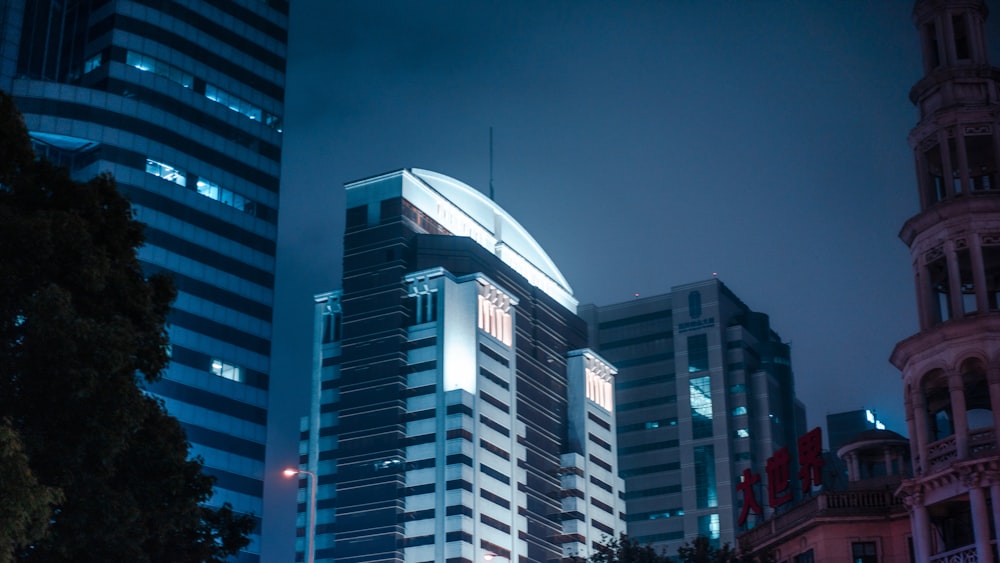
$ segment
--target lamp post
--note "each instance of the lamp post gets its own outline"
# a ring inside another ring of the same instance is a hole
[[[315,473],[305,470],[287,468],[282,473],[287,477],[292,477],[299,474],[306,475],[309,483],[309,493],[307,530],[306,563],[314,563],[315,554],[316,504],[316,499],[317,479]]]

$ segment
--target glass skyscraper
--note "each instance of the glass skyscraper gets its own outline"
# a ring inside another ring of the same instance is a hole
[[[146,226],[146,244],[138,253],[147,272],[170,272],[180,293],[169,318],[173,360],[163,380],[151,387],[186,429],[194,454],[204,457],[207,472],[218,478],[211,504],[231,503],[236,511],[261,515],[264,470],[287,29],[289,5],[283,0],[8,0],[0,4],[0,87],[12,94],[24,117],[37,153],[67,167],[79,180],[110,171]],[[257,536],[239,560],[257,562]]]

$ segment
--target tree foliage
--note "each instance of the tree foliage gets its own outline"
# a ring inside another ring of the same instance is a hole
[[[662,552],[658,552],[649,545],[641,545],[635,540],[622,533],[619,538],[615,538],[595,546],[595,553],[587,560],[591,563],[672,563],[671,559]]]
[[[188,458],[189,445],[179,422],[165,412],[161,403],[143,392],[143,383],[157,381],[168,362],[167,314],[176,292],[166,276],[145,277],[136,254],[143,241],[143,227],[109,175],[101,175],[85,183],[73,181],[65,170],[34,159],[25,127],[9,96],[0,92],[0,412],[20,438],[31,474],[44,489],[63,493],[57,500],[47,535],[15,538],[19,561],[219,561],[246,545],[253,519],[200,505],[212,495],[213,479],[202,472],[202,461]]]
[[[756,559],[740,555],[727,544],[716,548],[708,538],[700,536],[678,548],[677,559],[673,559],[662,552],[657,552],[652,546],[640,544],[623,533],[619,538],[595,546],[595,554],[585,561],[592,563],[675,563],[744,563],[774,563],[768,559]]]
[[[11,427],[8,420],[0,420],[0,563],[9,563],[13,561],[13,553],[9,546],[27,545],[44,537],[53,506],[62,499],[61,491],[40,485],[32,472],[17,433]]]
[[[707,537],[699,536],[688,542],[678,548],[678,558],[681,563],[729,563],[737,560],[737,554],[727,543],[720,548],[715,547]]]

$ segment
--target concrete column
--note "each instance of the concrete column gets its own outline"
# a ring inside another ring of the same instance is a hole
[[[916,387],[913,391],[913,416],[917,439],[917,451],[915,452],[919,457],[919,461],[914,464],[915,472],[915,477],[924,474],[928,469],[928,443],[929,439],[928,416],[925,396],[921,387]]]
[[[921,330],[925,330],[931,327],[934,322],[931,312],[936,305],[933,301],[933,298],[930,286],[927,280],[926,266],[923,265],[920,257],[915,257],[913,267],[914,273],[915,293],[918,303],[918,312],[919,322]]]
[[[977,560],[984,562],[993,561],[992,547],[990,539],[989,520],[988,508],[984,489],[980,487],[978,481],[969,488],[970,501],[973,520],[973,525],[976,547],[978,554]]]
[[[968,155],[967,155],[963,129],[961,124],[956,127],[955,142],[956,140],[956,154],[957,162],[955,163],[958,168],[960,181],[961,185],[960,189],[962,193],[968,194],[971,190],[971,184],[969,176]]]
[[[862,478],[861,473],[860,461],[857,452],[848,453],[849,469],[849,481],[852,482],[860,480]]]
[[[893,454],[890,448],[886,447],[883,453],[884,453],[885,467],[886,475],[889,476],[893,474]]]
[[[951,65],[957,61],[957,53],[955,43],[955,36],[954,29],[951,18],[947,14],[938,21],[941,28],[941,33],[945,54],[945,64]]]
[[[963,380],[960,373],[956,371],[949,371],[947,376],[951,402],[952,412],[952,421],[955,439],[957,458],[960,460],[968,458],[968,421]]]
[[[987,377],[993,423],[995,441],[999,450],[1000,448],[1000,365],[990,365],[987,369]],[[1000,501],[1000,497],[998,497],[997,501]]]
[[[953,171],[954,171],[953,164],[951,160],[950,147],[947,131],[943,129],[937,131],[937,137],[942,165],[942,175],[945,191],[945,197],[951,199],[955,197]]]
[[[998,475],[993,475],[990,481],[990,494],[992,513],[994,525],[994,537],[1000,538],[1000,480]]]
[[[962,301],[960,277],[960,271],[953,241],[947,239],[944,243],[944,251],[947,265],[949,282],[948,287],[949,295],[948,295],[951,311],[950,319],[959,319],[964,317],[964,313]]]
[[[981,314],[988,312],[988,300],[985,271],[981,243],[981,239],[979,233],[970,233],[967,239],[969,246],[971,264],[976,297],[976,308],[978,313]]]
[[[911,506],[911,530],[914,543],[915,557],[915,561],[920,562],[927,562],[932,554],[930,546],[930,538],[933,532],[930,528],[928,512],[926,507],[922,505],[922,498],[917,498],[918,504]]]

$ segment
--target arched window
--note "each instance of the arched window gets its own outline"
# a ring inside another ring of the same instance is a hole
[[[988,383],[984,364],[977,358],[966,359],[961,365],[960,370],[962,377],[967,414],[969,430],[993,426],[993,418]]]
[[[928,422],[929,438],[933,441],[941,440],[953,434],[954,430],[952,408],[948,386],[947,376],[943,370],[935,370],[923,377],[922,388],[926,403]]]

